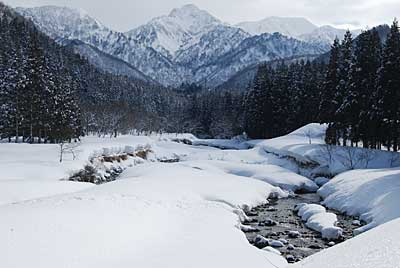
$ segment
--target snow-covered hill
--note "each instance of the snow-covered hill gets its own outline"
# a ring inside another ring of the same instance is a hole
[[[173,10],[170,14],[153,19],[146,24],[126,33],[116,32],[108,28],[83,11],[62,7],[48,6],[33,8],[17,8],[18,12],[27,17],[31,18],[38,27],[53,38],[64,44],[66,40],[78,40],[120,59],[152,79],[168,86],[179,86],[182,82],[193,83],[203,83],[209,81],[208,86],[215,87],[226,81],[237,72],[243,70],[249,66],[270,60],[283,59],[294,56],[305,56],[311,54],[321,54],[328,50],[330,46],[323,46],[319,43],[292,39],[279,35],[270,35],[266,34],[254,35],[254,31],[247,32],[241,29],[222,22],[207,12],[192,5],[188,5]],[[273,18],[275,28],[272,32],[278,31],[289,36],[303,34],[317,28],[305,19],[291,19]],[[111,71],[100,61],[92,61],[95,65],[107,71]],[[268,30],[264,27],[259,32]],[[85,52],[93,52],[86,49]]]

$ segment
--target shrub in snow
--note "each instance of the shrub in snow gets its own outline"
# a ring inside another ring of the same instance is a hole
[[[130,154],[134,154],[136,150],[135,147],[131,146],[125,146],[124,151],[124,153]]]

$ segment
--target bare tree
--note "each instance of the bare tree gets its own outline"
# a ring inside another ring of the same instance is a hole
[[[365,149],[359,154],[360,161],[363,161],[365,164],[365,168],[368,168],[370,163],[376,156],[376,152],[375,150]]]
[[[334,146],[329,144],[322,144],[320,148],[320,154],[323,159],[329,164],[331,164],[333,161],[333,152]]]
[[[66,143],[68,142],[61,142],[60,144],[59,142],[60,152],[59,150],[60,158],[60,163],[64,162],[63,161],[63,158],[65,154],[70,154],[72,155],[72,159],[75,160],[78,152],[77,148],[81,145],[80,142]]]
[[[340,151],[338,153],[338,157],[343,166],[351,170],[355,169],[357,167],[361,164],[361,162],[365,160],[365,157],[362,157],[360,153],[359,155],[357,152],[358,150],[352,147],[351,147],[343,146],[345,147],[340,147]],[[367,154],[368,162],[369,163],[371,155]]]
[[[389,160],[390,166],[392,168],[398,165],[400,161],[399,162],[400,158],[400,153],[396,152],[391,152],[391,156]]]
[[[308,138],[309,144],[312,144],[312,133],[311,129],[308,129],[305,133],[306,138]]]

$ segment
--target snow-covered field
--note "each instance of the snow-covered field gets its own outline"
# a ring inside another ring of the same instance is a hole
[[[326,165],[321,154],[324,126],[311,125],[284,137],[267,141],[221,140],[198,140],[191,135],[170,135],[143,137],[125,135],[116,139],[90,137],[84,138],[78,149],[76,159],[72,159],[72,155],[65,155],[63,163],[59,162],[59,145],[0,144],[0,267],[112,267],[248,267],[287,267],[287,260],[270,250],[260,250],[250,245],[241,229],[245,216],[243,210],[265,203],[270,195],[283,198],[296,191],[317,191],[318,187],[312,180],[303,176],[304,172],[297,166],[300,162]],[[325,256],[333,261],[341,254],[350,264],[362,261],[376,264],[380,255],[388,266],[364,266],[369,267],[396,267],[400,248],[400,242],[389,234],[400,227],[400,221],[386,222],[399,217],[400,175],[399,170],[388,168],[395,163],[390,160],[389,152],[380,152],[369,159],[370,168],[376,166],[387,169],[375,170],[358,170],[341,174],[323,186],[319,192],[325,199],[324,205],[358,216],[369,224],[359,231],[382,225],[338,246],[322,252],[298,264],[299,267],[319,267]],[[94,156],[115,154],[141,146],[148,146],[153,152],[147,160],[138,163],[117,163],[126,169],[116,181],[100,185],[66,181],[72,173],[81,170]],[[334,228],[334,218],[323,217],[310,223],[311,228]],[[191,140],[196,145],[189,145],[172,142],[176,138]],[[379,241],[373,245],[373,249],[364,246],[381,235],[385,244]],[[371,250],[371,259],[349,255],[351,250],[363,257]],[[326,169],[339,171],[334,159]],[[162,163],[158,160],[180,160],[176,163]],[[339,266],[346,261],[337,261],[337,267],[365,267],[361,266]],[[232,150],[220,150],[206,145],[228,148]]]

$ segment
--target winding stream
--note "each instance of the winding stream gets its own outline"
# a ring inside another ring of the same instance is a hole
[[[279,250],[284,257],[291,263],[299,261],[324,249],[344,241],[353,237],[353,230],[359,227],[353,225],[354,218],[341,214],[335,211],[330,211],[338,215],[338,226],[343,229],[343,237],[335,242],[322,239],[321,234],[306,227],[304,223],[293,210],[296,204],[301,203],[320,204],[321,198],[315,193],[307,194],[294,195],[288,198],[282,199],[272,199],[268,204],[253,208],[251,211],[247,212],[250,221],[243,223],[254,228],[252,231],[245,232],[250,243],[259,248],[263,248],[267,246],[255,238],[260,235],[268,239],[283,242],[283,246],[278,244],[275,249]]]

